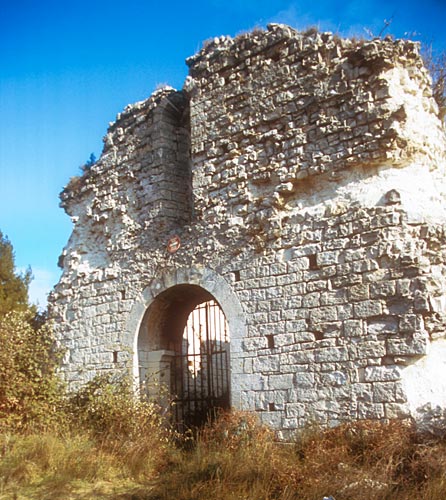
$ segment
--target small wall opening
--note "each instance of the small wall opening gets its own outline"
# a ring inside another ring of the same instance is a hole
[[[309,256],[308,254],[309,268],[311,270],[318,270],[319,268],[317,261],[317,255],[315,254],[310,254]]]
[[[266,334],[268,348],[271,349],[273,349],[275,346],[274,336],[270,334],[268,334],[267,336]]]
[[[227,322],[221,307],[212,295],[197,285],[177,285],[167,290],[156,297],[146,312],[138,337],[138,355],[139,375],[142,389],[150,397],[156,398],[165,406],[172,406],[172,413],[178,425],[187,427],[200,426],[219,408],[226,409],[230,407],[230,343]]]

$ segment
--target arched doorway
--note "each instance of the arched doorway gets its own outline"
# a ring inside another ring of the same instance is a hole
[[[216,298],[198,285],[181,284],[169,288],[155,297],[146,312],[140,327],[137,344],[139,377],[143,389],[149,396],[159,398],[164,405],[173,402],[173,412],[177,422],[186,426],[198,426],[205,422],[211,412],[217,408],[230,408],[230,340],[226,318]]]

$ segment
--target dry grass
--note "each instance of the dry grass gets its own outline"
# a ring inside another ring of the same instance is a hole
[[[321,500],[325,496],[333,495],[337,500],[350,500],[361,498],[369,500],[418,498],[416,499],[444,499],[446,492],[444,474],[446,462],[446,445],[441,441],[429,442],[416,434],[411,427],[401,422],[395,422],[385,425],[373,422],[364,422],[326,430],[314,428],[302,431],[297,437],[295,443],[287,445],[276,443],[271,432],[256,425],[249,417],[237,415],[224,419],[200,434],[195,447],[187,456],[180,456],[179,461],[164,474],[150,498],[166,499],[175,498],[182,500],[210,498],[214,499],[279,500],[301,499],[310,500]]]
[[[2,435],[0,439],[0,499],[69,499],[198,500],[240,500],[319,500],[330,495],[339,500],[391,500],[438,500],[446,497],[446,443],[442,440],[417,435],[409,424],[394,422],[385,425],[374,422],[363,422],[325,430],[311,427],[300,432],[293,443],[285,445],[276,442],[272,432],[256,423],[253,417],[246,414],[226,414],[194,435],[180,439],[172,434],[166,441],[165,429],[156,429],[128,439],[124,436],[100,437],[82,431],[68,435],[59,434]]]
[[[0,499],[22,498],[37,499],[119,498],[140,488],[157,477],[165,462],[162,447],[153,448],[153,441],[145,440],[141,443],[121,443],[120,447],[115,440],[113,446],[100,444],[85,435],[59,436],[46,433],[26,436],[1,436],[2,456],[0,462]]]

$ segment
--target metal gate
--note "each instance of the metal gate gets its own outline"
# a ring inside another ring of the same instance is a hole
[[[189,315],[186,326],[183,333],[180,351],[172,359],[171,383],[176,420],[181,425],[189,427],[203,425],[216,408],[229,408],[230,404],[229,389],[229,341],[227,323],[223,313],[216,301],[212,300],[198,305]]]

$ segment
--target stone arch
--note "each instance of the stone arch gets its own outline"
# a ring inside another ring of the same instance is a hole
[[[166,351],[166,356],[170,350],[169,338],[163,337],[162,326],[168,317],[169,308],[176,307],[180,304],[180,313],[175,320],[167,320],[184,324],[191,310],[198,304],[205,301],[215,299],[224,314],[228,325],[231,351],[229,368],[230,376],[230,407],[240,407],[240,378],[242,374],[240,357],[241,351],[241,343],[246,334],[246,325],[245,316],[239,299],[227,281],[212,270],[199,266],[193,266],[164,272],[147,286],[134,303],[126,324],[125,335],[127,345],[132,346],[133,356],[133,375],[136,383],[139,387],[140,379],[140,358],[141,348],[145,347],[149,350],[159,351],[160,362],[163,362],[161,351]],[[145,346],[141,345],[141,330],[149,320],[152,326],[149,344]],[[178,324],[172,326],[178,329]]]

